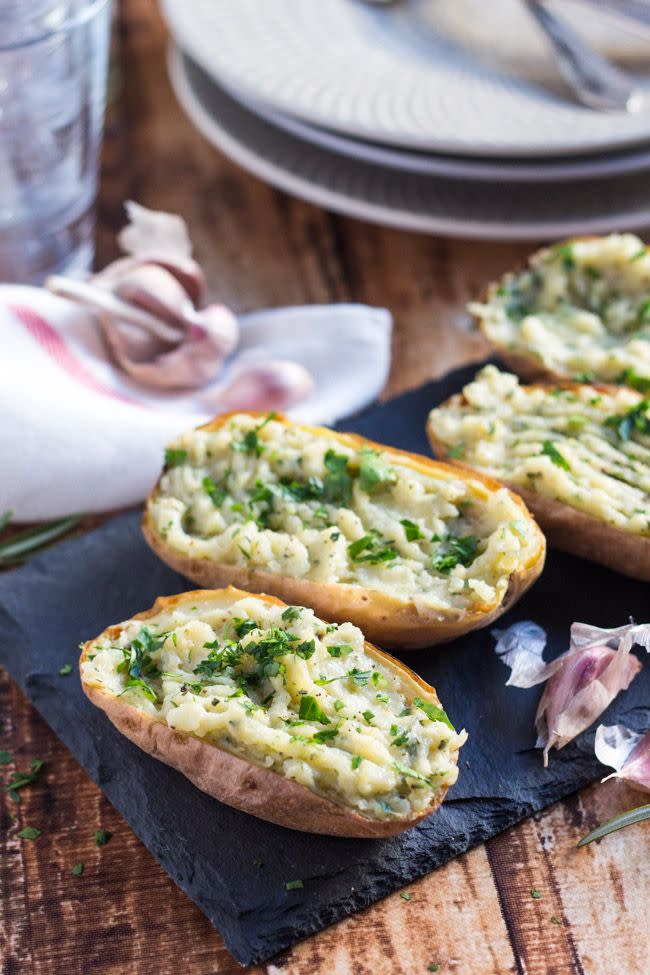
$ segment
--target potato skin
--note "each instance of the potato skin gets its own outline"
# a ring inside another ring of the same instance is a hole
[[[423,811],[407,819],[377,820],[362,815],[353,809],[316,794],[306,787],[276,772],[249,762],[197,737],[172,730],[167,724],[154,720],[122,698],[82,682],[82,688],[91,702],[104,711],[111,722],[128,738],[144,751],[180,772],[202,791],[228,805],[264,820],[295,830],[330,835],[361,838],[379,838],[397,834],[415,825],[435,811],[443,801],[447,788],[443,789],[439,800]],[[220,590],[197,590],[170,597],[159,597],[152,608],[132,618],[144,621],[159,613],[184,604],[198,605],[203,601],[227,606],[252,594],[231,586]],[[418,695],[434,705],[440,705],[435,689],[398,661],[366,642],[364,652],[399,674],[410,699]],[[79,662],[80,668],[97,639],[118,639],[123,624],[109,626],[101,635],[84,644]],[[284,607],[288,605],[273,596],[255,593],[255,598]]]
[[[650,539],[623,531],[571,506],[552,498],[547,497],[507,481],[507,486],[522,497],[527,507],[536,517],[549,543],[558,549],[605,566],[624,575],[643,581],[650,581]],[[446,445],[436,438],[430,419],[427,423],[427,434],[434,454],[465,470],[475,471],[470,465],[448,457]],[[537,383],[532,385],[550,392],[557,389],[572,391],[578,389],[580,384],[568,381],[556,383]],[[440,408],[460,406],[467,402],[460,392],[441,404]],[[607,394],[615,394],[621,387],[609,384],[591,384],[597,391]]]
[[[293,603],[311,607],[323,619],[334,622],[352,621],[371,640],[394,649],[407,650],[430,647],[447,642],[473,630],[489,625],[515,603],[540,575],[545,561],[545,539],[525,505],[516,493],[511,496],[521,510],[521,518],[532,524],[538,539],[538,546],[533,557],[513,575],[503,599],[492,606],[472,612],[421,609],[411,600],[398,599],[387,593],[344,584],[322,583],[280,575],[246,567],[221,564],[205,559],[192,558],[174,550],[155,532],[151,516],[151,506],[158,489],[157,484],[147,498],[142,524],[143,536],[162,561],[200,586],[217,588],[227,585],[235,585],[253,592],[267,592]],[[473,471],[465,475],[454,465],[437,461],[368,440],[355,434],[339,434],[325,428],[300,426],[315,436],[332,436],[355,450],[368,446],[394,456],[401,463],[423,473],[440,472],[480,484],[488,493],[503,489],[503,485],[482,473]],[[198,429],[215,430],[227,423],[231,416],[245,414],[262,419],[266,414],[250,411],[238,411],[220,416]],[[279,414],[275,420],[290,425],[291,421]]]

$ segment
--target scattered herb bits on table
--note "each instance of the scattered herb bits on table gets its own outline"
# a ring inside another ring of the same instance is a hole
[[[432,411],[426,428],[435,454],[500,479],[522,495],[552,544],[569,552],[597,562],[640,580],[650,581],[650,400],[633,388],[568,383],[557,385],[522,385],[515,376],[486,365],[462,391]]]
[[[434,645],[491,622],[519,597],[541,572],[546,551],[543,537],[522,501],[502,486],[479,475],[462,472],[420,456],[371,443],[355,435],[297,425],[279,416],[240,413],[223,416],[180,437],[166,452],[167,465],[148,500],[142,529],[150,545],[167,563],[197,583],[211,587],[232,583],[254,591],[270,592],[290,602],[311,605],[322,617],[359,624],[368,638],[386,645],[404,648]]]
[[[509,273],[488,288],[485,301],[469,305],[485,335],[508,365],[525,378],[567,379],[619,383],[635,386],[642,392],[650,391],[650,252],[639,238],[632,234],[614,234],[604,237],[592,237],[568,241],[535,252],[523,270]]]
[[[433,689],[403,665],[364,641],[361,631],[351,624],[325,624],[308,608],[289,606],[272,597],[254,595],[232,588],[194,592],[159,599],[152,609],[123,624],[113,626],[83,647],[80,663],[82,686],[93,703],[102,708],[119,730],[146,751],[182,772],[200,789],[241,810],[294,829],[337,835],[367,837],[392,835],[411,827],[437,808],[457,776],[457,755],[466,735],[455,731]]]

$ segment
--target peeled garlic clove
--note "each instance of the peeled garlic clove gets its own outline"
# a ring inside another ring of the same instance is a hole
[[[305,367],[298,363],[285,360],[272,360],[265,362],[244,364],[231,374],[229,385],[218,394],[218,406],[225,410],[247,409],[264,411],[273,410],[285,410],[307,398],[314,389],[314,379]]]

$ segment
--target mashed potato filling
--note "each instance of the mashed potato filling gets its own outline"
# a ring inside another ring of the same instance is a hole
[[[487,365],[463,391],[463,400],[449,402],[431,413],[429,423],[432,434],[465,463],[509,483],[555,499],[625,531],[641,535],[650,535],[650,400],[623,386],[611,393],[590,385],[578,385],[567,388],[520,385],[517,377]]]
[[[467,735],[456,733],[443,709],[405,690],[398,672],[366,653],[362,632],[351,624],[324,624],[310,609],[271,604],[250,595],[225,608],[204,598],[195,606],[183,604],[143,621],[134,619],[124,624],[118,639],[96,641],[82,666],[82,681],[125,699],[152,719],[166,723],[170,728],[199,738],[293,780],[322,795],[374,818],[406,817],[431,805],[457,777],[455,754]]]
[[[480,318],[486,335],[496,346],[538,361],[541,368],[567,378],[633,383],[647,381],[638,388],[647,388],[650,383],[650,253],[639,238],[631,234],[613,234],[608,236],[574,241],[543,250],[533,255],[526,270],[508,275],[499,283],[491,286],[485,304],[470,304],[470,310]]]
[[[333,435],[319,434],[298,426],[241,413],[216,430],[195,430],[182,435],[166,452],[167,466],[149,507],[153,527],[172,549],[191,557],[325,583],[340,583],[386,592],[428,608],[469,610],[495,605],[506,592],[511,574],[533,557],[539,544],[532,527],[507,491],[491,491],[478,481],[468,481],[447,472],[425,473],[398,455],[357,446]]]

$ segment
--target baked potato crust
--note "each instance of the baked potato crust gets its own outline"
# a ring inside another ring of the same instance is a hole
[[[444,799],[448,787],[443,787],[439,798],[425,810],[407,819],[376,820],[318,794],[275,771],[256,765],[198,737],[172,730],[166,723],[154,719],[120,697],[99,688],[87,685],[82,679],[82,688],[92,703],[104,711],[111,722],[128,738],[144,751],[180,772],[202,791],[228,805],[262,819],[299,831],[358,838],[379,838],[397,834],[413,826],[436,810]],[[169,597],[159,597],[151,608],[131,618],[144,621],[160,613],[182,605],[221,602],[224,607],[249,596],[283,607],[287,604],[271,595],[247,592],[231,586],[220,590],[196,590]],[[435,690],[402,663],[365,641],[365,653],[399,674],[409,700],[418,695],[433,704],[441,705]],[[116,624],[107,628],[97,637],[84,643],[79,662],[80,669],[97,640],[119,638],[124,624]],[[457,751],[450,757],[457,763]]]
[[[526,506],[516,492],[510,496],[520,509],[522,518],[533,527],[538,543],[533,556],[512,575],[503,599],[489,607],[471,612],[465,611],[430,610],[417,606],[414,600],[398,599],[385,592],[339,583],[323,583],[191,557],[173,550],[154,529],[150,509],[158,491],[158,483],[147,498],[141,529],[148,544],[165,563],[200,586],[216,588],[232,584],[252,592],[266,592],[296,604],[309,606],[322,618],[331,622],[354,622],[369,640],[402,650],[416,649],[447,642],[473,630],[489,625],[515,603],[540,575],[545,561],[545,539]],[[334,432],[328,428],[300,426],[315,436],[333,436],[354,451],[366,446],[396,458],[399,463],[424,474],[437,473],[474,482],[485,490],[484,497],[504,487],[501,483],[479,472],[463,475],[457,465],[441,462],[374,442],[355,434]],[[243,414],[262,419],[267,414],[250,411],[237,411],[219,416],[198,429],[215,430],[227,423],[231,416]],[[275,420],[289,425],[291,421],[278,413]]]
[[[510,482],[505,482],[509,489],[521,496],[527,507],[535,516],[543,530],[549,543],[559,549],[605,566],[627,576],[643,581],[650,581],[650,538],[625,532],[569,505]],[[446,457],[453,465],[468,471],[476,471],[468,464],[448,457],[446,445],[436,437],[430,418],[426,427],[428,438],[435,456]],[[575,391],[581,385],[570,380],[554,383],[547,382],[530,384],[538,388],[550,392],[557,389]],[[466,404],[466,399],[462,393],[457,393],[436,408],[458,407]],[[588,384],[600,393],[615,395],[621,388],[614,384]]]

